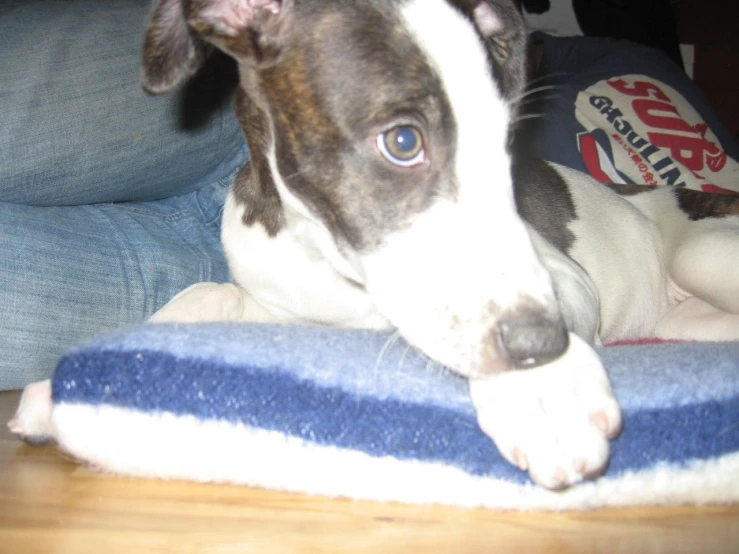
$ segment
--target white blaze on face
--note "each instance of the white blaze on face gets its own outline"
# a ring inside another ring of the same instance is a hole
[[[486,50],[472,23],[444,0],[412,0],[401,9],[408,28],[443,85],[457,130],[457,145],[453,160],[458,193],[456,199],[442,198],[417,217],[409,228],[391,235],[380,249],[362,258],[367,288],[381,313],[390,319],[405,337],[428,355],[463,374],[472,375],[503,370],[509,368],[495,334],[496,317],[526,299],[548,305],[554,304],[550,279],[534,252],[527,230],[516,212],[510,176],[510,160],[506,150],[509,110],[491,77]]]

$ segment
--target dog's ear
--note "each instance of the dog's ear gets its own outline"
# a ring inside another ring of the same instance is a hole
[[[280,52],[281,38],[288,26],[288,14],[293,0],[198,0],[188,17],[188,24],[202,37],[240,62],[263,66],[275,62]]]
[[[517,99],[525,86],[526,74],[526,43],[527,37],[524,23],[521,14],[509,0],[482,0],[474,3],[470,6],[470,15],[478,30],[485,40],[489,55],[502,93],[505,98],[512,101]]]
[[[198,70],[207,56],[210,46],[203,41],[189,28],[186,18],[184,0],[156,0],[145,35],[140,78],[143,89],[152,94],[160,94],[168,92],[180,84]]]
[[[141,80],[144,89],[153,94],[168,92],[197,71],[214,45],[240,62],[262,65],[273,62],[278,56],[280,49],[279,37],[286,26],[285,9],[293,0],[157,0],[147,29],[144,46]]]

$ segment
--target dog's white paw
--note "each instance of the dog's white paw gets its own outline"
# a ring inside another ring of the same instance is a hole
[[[590,346],[574,334],[570,334],[570,346],[567,352],[555,362],[530,370],[511,371],[491,378],[470,381],[470,390],[481,428],[493,439],[501,454],[509,461],[523,470],[528,471],[535,482],[550,489],[560,489],[601,473],[607,466],[609,454],[609,440],[615,437],[621,429],[621,412],[613,396],[607,375],[598,356]]]
[[[28,385],[23,391],[19,405],[14,416],[7,424],[11,433],[18,435],[25,441],[34,444],[41,444],[53,440],[53,428],[51,420],[52,408],[51,381],[45,380]]]
[[[192,285],[179,293],[149,319],[150,323],[170,322],[191,323],[217,321],[231,321],[241,319],[243,308],[242,296],[238,287],[232,284],[225,283],[224,284],[205,282]]]
[[[260,305],[241,287],[228,283],[216,283],[204,282],[192,285],[179,293],[157,312],[150,317],[148,323],[164,323],[168,322],[193,323],[224,321],[237,321],[270,322],[277,321],[276,317]]]

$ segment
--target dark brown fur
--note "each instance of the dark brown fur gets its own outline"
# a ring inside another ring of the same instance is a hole
[[[546,239],[563,252],[568,252],[575,240],[575,236],[568,228],[568,224],[578,217],[567,185],[556,171],[546,163],[537,159],[516,160],[513,167],[514,190],[517,207],[521,216],[527,221]]]
[[[679,208],[688,215],[689,219],[693,221],[709,218],[721,218],[729,216],[739,216],[739,195],[709,193],[688,189],[680,188],[682,189],[674,189],[674,193],[677,199]]]
[[[234,99],[237,113],[248,143],[253,146],[249,161],[239,172],[232,186],[234,196],[243,202],[246,207],[244,214],[244,223],[248,226],[258,222],[262,224],[269,235],[274,237],[285,225],[282,203],[274,185],[274,181],[266,154],[271,135],[266,113],[239,88]]]
[[[142,82],[151,93],[166,92],[191,75],[214,45],[238,61],[241,79],[235,105],[252,157],[238,176],[232,190],[236,199],[247,207],[244,217],[245,225],[262,224],[270,235],[276,235],[286,223],[283,208],[267,156],[273,144],[280,178],[329,229],[339,245],[362,251],[377,247],[388,233],[404,228],[438,196],[455,196],[457,185],[451,175],[456,138],[455,124],[437,75],[397,17],[398,3],[383,0],[337,1],[252,0],[237,12],[222,11],[217,0],[158,0],[145,42]],[[505,97],[513,101],[523,85],[525,36],[521,19],[509,3],[485,0],[503,22],[502,28],[480,38],[486,45],[496,82]],[[430,154],[425,166],[416,171],[398,168],[382,159],[370,139],[400,124],[427,130],[424,143]],[[449,0],[450,4],[471,19],[479,2],[471,0]]]

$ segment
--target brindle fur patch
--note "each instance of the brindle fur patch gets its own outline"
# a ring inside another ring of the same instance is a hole
[[[672,192],[677,200],[679,209],[688,216],[690,220],[695,221],[708,218],[720,218],[739,215],[739,195],[711,193],[684,188],[673,188]],[[621,196],[631,196],[656,190],[654,186],[630,184],[606,184],[609,188]]]
[[[559,174],[549,165],[538,159],[516,160],[513,166],[514,193],[519,214],[553,245],[563,252],[568,252],[575,241],[575,237],[567,225],[577,217],[576,210],[567,185]]]
[[[647,192],[655,191],[655,186],[646,185],[613,183],[605,183],[606,186],[619,195],[624,197],[631,196]]]
[[[709,193],[683,188],[673,190],[674,195],[676,196],[679,208],[688,216],[691,221],[695,221],[708,218],[723,218],[729,216],[739,216],[739,195]]]
[[[269,111],[279,170],[284,182],[327,226],[337,238],[359,252],[380,245],[388,233],[404,228],[438,196],[454,194],[448,161],[456,141],[454,124],[440,82],[412,38],[391,12],[369,3],[327,4],[308,5],[297,17],[302,23],[303,33],[295,34],[283,47],[280,63],[260,70],[257,77]],[[380,156],[375,143],[378,134],[398,124],[413,124],[422,129],[431,160],[427,166],[410,170],[396,167]]]
[[[245,206],[243,221],[248,227],[258,222],[262,225],[270,236],[275,236],[285,225],[283,208],[266,155],[271,135],[266,114],[242,89],[238,89],[234,100],[236,111],[250,148],[250,159],[237,175],[232,186],[233,197]]]

